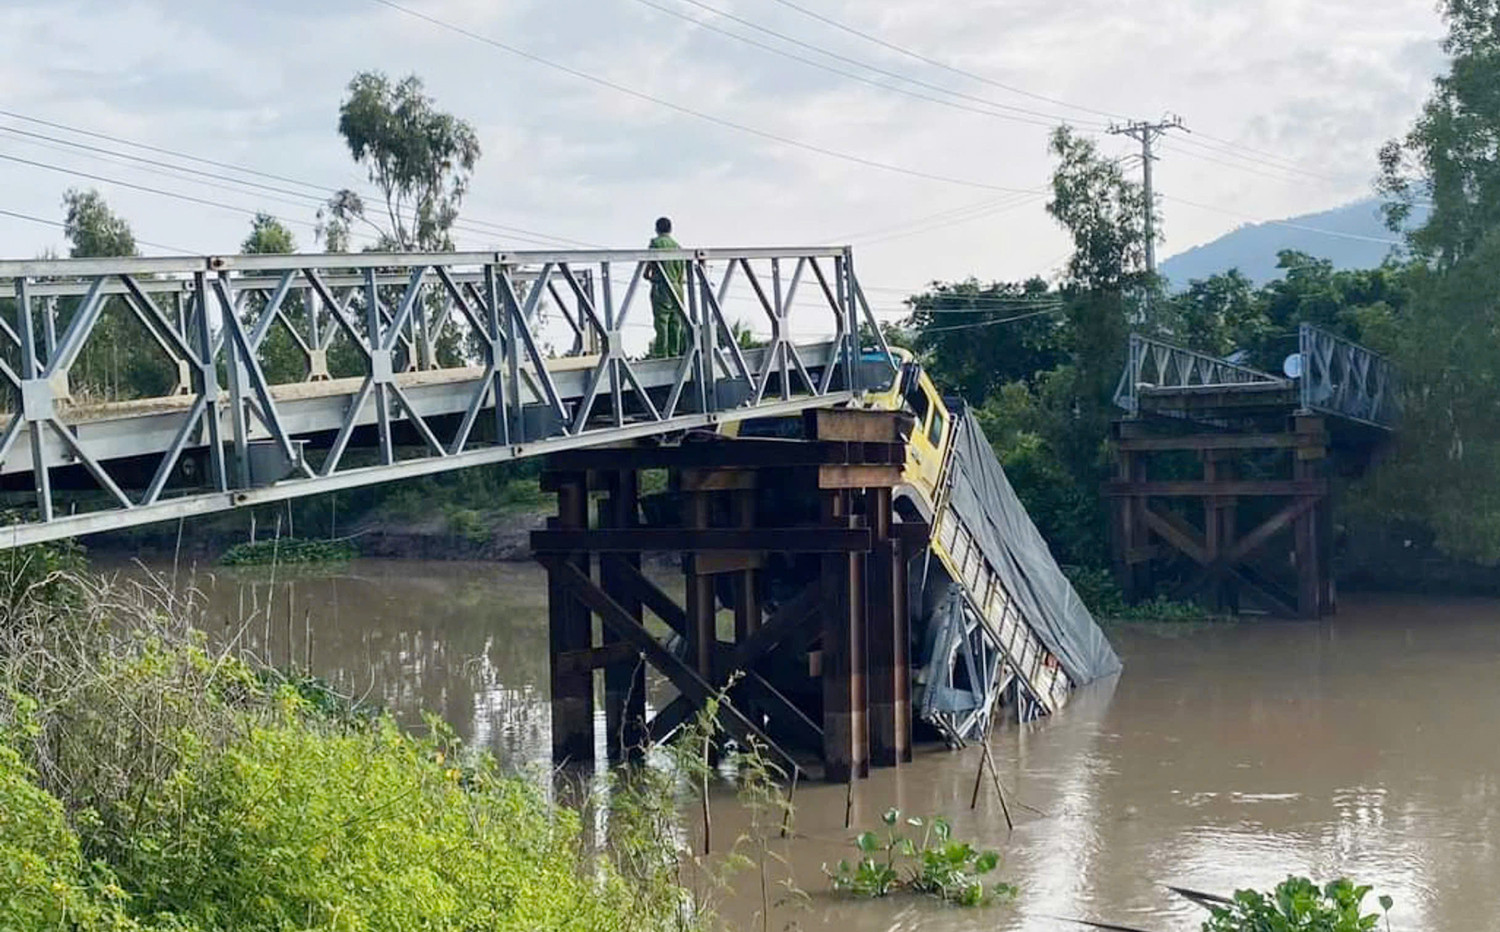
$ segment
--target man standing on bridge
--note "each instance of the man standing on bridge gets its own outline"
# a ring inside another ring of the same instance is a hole
[[[653,357],[668,357],[682,355],[686,350],[685,329],[683,324],[686,308],[683,304],[684,262],[680,260],[668,260],[646,266],[645,276],[651,284],[651,298],[655,336],[647,355]],[[655,222],[656,236],[648,243],[651,250],[676,250],[682,248],[671,235],[672,225],[670,218],[662,217]]]

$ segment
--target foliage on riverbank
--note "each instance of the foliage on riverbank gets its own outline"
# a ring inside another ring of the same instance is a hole
[[[591,852],[576,813],[550,804],[534,781],[502,775],[489,756],[464,747],[437,721],[425,739],[402,732],[389,717],[333,714],[306,684],[260,674],[242,655],[210,647],[178,596],[136,584],[69,576],[57,581],[76,590],[78,607],[59,617],[32,605],[7,616],[0,645],[0,928],[103,930],[346,930],[583,928],[613,930],[680,928],[692,923],[681,902],[644,889],[605,852]]]
[[[1099,622],[1137,622],[1189,624],[1216,621],[1222,617],[1193,602],[1176,601],[1160,596],[1133,604],[1127,602],[1108,570],[1090,567],[1068,567],[1063,568],[1076,592]]]
[[[358,546],[351,540],[307,540],[287,537],[237,544],[226,551],[219,557],[219,564],[226,566],[263,566],[297,564],[311,564],[344,562],[360,556]]]

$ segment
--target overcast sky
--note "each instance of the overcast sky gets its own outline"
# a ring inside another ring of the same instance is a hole
[[[349,77],[362,68],[421,75],[438,104],[475,124],[484,149],[463,216],[594,245],[643,246],[656,215],[671,214],[683,244],[729,246],[853,242],[862,279],[880,302],[936,277],[1018,278],[1054,269],[1067,254],[1066,242],[1034,193],[1048,178],[1047,133],[1064,119],[1091,131],[1118,117],[1151,118],[1177,112],[1196,133],[1170,139],[1156,166],[1166,237],[1164,257],[1242,224],[1327,208],[1369,194],[1376,148],[1408,125],[1443,63],[1433,0],[795,0],[802,8],[978,77],[943,70],[804,14],[781,0],[485,0],[398,0],[409,9],[631,90],[766,134],[752,134],[581,79],[370,0],[260,0],[249,2],[6,0],[0,14],[0,109],[335,188],[366,183],[335,132],[337,109]],[[69,185],[98,186],[153,251],[234,252],[248,225],[247,214],[24,165],[19,158],[283,216],[305,250],[314,247],[312,188],[258,179],[288,192],[252,191],[148,168],[0,130],[0,208],[59,220],[61,194]],[[0,255],[26,257],[62,243],[58,230],[0,215]],[[909,76],[909,96],[774,54],[653,8],[657,6],[885,85]],[[1,126],[121,151],[121,146],[2,116]],[[532,245],[515,236],[463,231],[460,248]],[[720,10],[808,45],[796,46],[713,12]],[[1111,155],[1133,151],[1125,138],[1100,136]],[[917,177],[857,160],[947,179]]]

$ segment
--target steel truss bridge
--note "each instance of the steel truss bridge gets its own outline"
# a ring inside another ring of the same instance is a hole
[[[1336,610],[1336,591],[1332,570],[1335,554],[1332,479],[1364,471],[1399,423],[1399,375],[1392,363],[1367,348],[1305,323],[1298,332],[1297,367],[1280,376],[1144,336],[1133,334],[1114,402],[1128,414],[1115,424],[1116,477],[1103,490],[1113,501],[1112,531],[1116,575],[1126,596],[1135,600],[1154,594],[1204,599],[1222,611],[1239,611],[1242,596],[1264,610],[1291,617],[1316,618]]]
[[[890,355],[854,273],[851,250],[825,247],[709,250],[243,256],[0,261],[0,346],[0,480],[14,520],[0,531],[0,547],[11,547],[578,448],[715,426],[724,421],[840,404],[858,395],[867,377],[888,377],[887,363],[862,363],[860,339]],[[670,358],[634,358],[626,352],[626,333],[651,328],[650,279],[675,269],[680,262],[685,281],[673,309],[682,321],[686,351]],[[133,398],[98,373],[122,352],[156,368],[161,392]],[[771,334],[761,347],[742,348],[725,304],[737,299]]]

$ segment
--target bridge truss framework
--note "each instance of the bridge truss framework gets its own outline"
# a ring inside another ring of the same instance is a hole
[[[0,530],[0,547],[10,547],[582,447],[711,427],[723,421],[840,404],[861,391],[860,339],[888,349],[857,281],[847,247],[712,250],[313,255],[0,261],[0,286],[13,295],[0,308],[0,476],[20,519]],[[627,331],[651,327],[650,280],[679,269],[684,283],[671,297],[688,345],[682,356],[643,359],[626,352]],[[116,357],[128,333],[149,348],[126,361],[150,367],[164,388],[149,397],[126,397],[94,363]],[[761,346],[742,347],[728,303],[737,300],[770,334]]]

